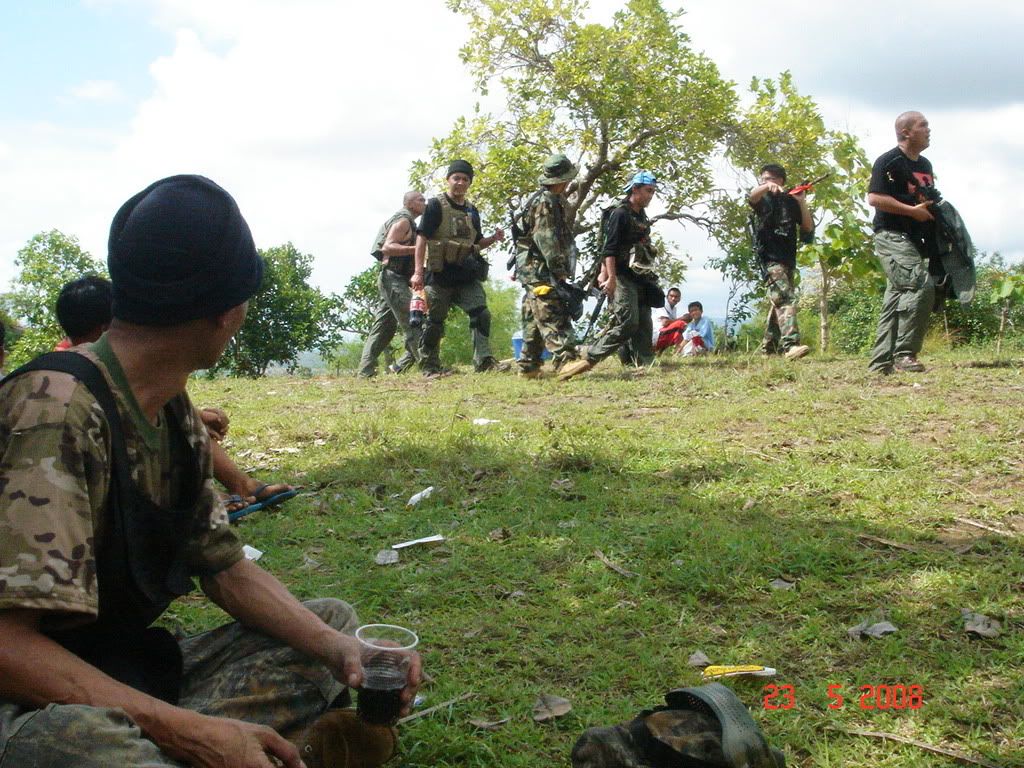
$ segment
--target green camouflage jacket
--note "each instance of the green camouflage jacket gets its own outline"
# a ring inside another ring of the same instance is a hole
[[[529,210],[524,212],[523,219],[524,233],[517,242],[517,277],[524,286],[530,287],[570,278],[575,246],[571,224],[566,216],[564,195],[555,195],[546,189],[534,198]]]

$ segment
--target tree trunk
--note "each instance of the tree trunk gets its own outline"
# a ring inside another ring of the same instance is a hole
[[[1001,346],[1005,332],[1010,304],[1010,299],[1005,299],[1000,314],[1000,323],[997,338],[996,353],[998,358],[1001,353]]]
[[[820,331],[819,346],[819,352],[824,354],[828,349],[830,338],[830,320],[828,307],[828,303],[830,292],[830,277],[827,266],[823,260],[819,259],[819,264],[821,272],[821,286],[819,298]]]

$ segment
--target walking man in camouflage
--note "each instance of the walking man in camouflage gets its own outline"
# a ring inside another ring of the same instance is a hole
[[[649,238],[651,225],[645,210],[656,192],[656,180],[652,172],[642,171],[634,175],[625,189],[625,196],[611,212],[607,220],[601,252],[602,268],[599,284],[609,300],[612,317],[609,325],[586,352],[586,356],[563,367],[558,379],[564,381],[590,370],[601,360],[629,345],[628,359],[639,365],[647,365],[654,359],[653,342],[653,321],[650,310],[652,306],[661,306],[664,301],[654,270],[654,251]]]
[[[895,123],[898,146],[881,155],[874,163],[869,186],[868,202],[874,209],[874,250],[887,278],[876,338],[869,365],[869,369],[886,375],[893,371],[920,372],[926,370],[916,357],[922,347],[935,290],[928,266],[929,256],[936,252],[936,234],[934,218],[929,209],[932,203],[925,191],[935,186],[931,162],[920,153],[930,145],[930,128],[927,120],[921,113],[912,111],[900,114]]]
[[[560,291],[564,293],[566,281],[571,277],[575,245],[571,221],[567,219],[565,190],[579,171],[564,154],[555,154],[547,159],[539,182],[542,188],[530,198],[521,214],[523,233],[517,241],[517,276],[525,290],[522,306],[524,348],[519,363],[521,376],[537,379],[541,374],[542,354],[545,347],[551,352],[555,371],[578,356],[570,311]]]
[[[460,159],[452,162],[447,169],[446,191],[428,201],[417,231],[414,273],[410,283],[413,290],[425,289],[428,307],[420,345],[420,365],[425,375],[433,377],[443,373],[440,358],[440,345],[447,317],[452,305],[459,306],[467,315],[472,333],[475,371],[480,372],[499,369],[499,364],[490,350],[489,342],[491,319],[483,286],[489,265],[481,252],[493,244],[504,240],[504,231],[499,227],[492,236],[483,237],[479,212],[466,196],[473,179],[474,171],[470,162]]]
[[[781,353],[788,359],[797,359],[809,353],[809,347],[800,343],[797,315],[797,294],[795,284],[797,240],[810,243],[813,238],[813,223],[805,201],[805,193],[789,194],[784,188],[786,173],[782,165],[768,164],[761,168],[760,184],[749,193],[748,202],[753,211],[755,256],[758,260],[766,286],[769,301],[768,322],[760,350],[765,354]]]
[[[409,281],[413,274],[416,231],[414,220],[422,214],[426,206],[424,195],[416,190],[404,194],[402,208],[391,216],[380,228],[372,246],[371,254],[381,262],[381,272],[378,278],[380,299],[373,313],[373,321],[363,348],[358,374],[364,377],[375,376],[378,356],[388,347],[399,327],[404,331],[405,354],[388,370],[394,373],[402,373],[418,361],[421,329],[409,325],[409,307],[411,296]]]
[[[395,736],[386,726],[367,726],[349,709],[335,709],[363,679],[355,611],[339,599],[299,602],[276,578],[247,558],[212,485],[209,437],[184,388],[192,371],[211,368],[245,318],[248,298],[260,287],[263,265],[236,202],[219,186],[200,176],[175,176],[155,183],[125,202],[110,227],[108,266],[113,288],[112,324],[98,342],[47,357],[12,374],[0,389],[0,596],[0,766],[46,768],[227,768],[325,768],[349,757],[366,766],[378,766],[394,752]],[[183,640],[152,624],[176,598],[193,590],[196,576],[204,593],[237,622]],[[407,709],[419,681],[419,660],[413,655],[403,700]]]

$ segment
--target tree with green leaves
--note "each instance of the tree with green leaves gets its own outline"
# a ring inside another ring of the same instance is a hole
[[[713,61],[692,49],[680,23],[681,12],[667,12],[657,0],[630,0],[607,25],[585,21],[586,0],[448,0],[449,8],[467,18],[472,35],[461,51],[462,59],[474,74],[481,95],[497,88],[504,96],[501,115],[479,112],[456,120],[450,134],[433,142],[428,158],[414,164],[411,175],[415,187],[439,187],[438,171],[458,156],[470,160],[477,170],[472,196],[486,220],[501,220],[537,188],[538,172],[549,153],[565,152],[582,170],[568,191],[568,213],[577,233],[595,229],[601,202],[621,197],[623,183],[638,169],[652,169],[662,181],[661,200],[667,211],[654,217],[689,221],[710,227],[711,220],[693,213],[694,206],[711,192],[713,180],[709,159],[731,124],[736,99],[730,82],[723,80]]]
[[[816,225],[816,241],[798,250],[798,263],[813,268],[816,274],[820,325],[819,348],[825,350],[829,345],[829,298],[836,284],[859,279],[879,272],[872,253],[865,200],[871,167],[855,136],[826,128],[815,101],[798,91],[789,72],[782,73],[777,80],[753,78],[750,89],[754,102],[743,111],[727,144],[727,158],[739,170],[755,177],[765,163],[777,163],[786,168],[791,181],[811,180],[830,174],[815,185],[810,204]],[[714,266],[733,279],[756,281],[756,262],[746,225],[750,211],[746,203],[746,190],[740,189],[735,197],[721,197],[717,206],[719,227],[714,231],[725,254]]]
[[[106,266],[82,249],[77,238],[55,230],[34,235],[15,257],[15,265],[21,269],[12,286],[12,291],[2,297],[3,308],[10,317],[24,327],[24,331],[8,353],[8,368],[14,368],[51,349],[64,335],[56,316],[56,302],[61,289],[68,283],[89,274],[107,276]]]
[[[261,288],[250,300],[245,321],[218,362],[217,369],[229,371],[236,375],[255,377],[263,375],[273,362],[294,370],[301,352],[315,349],[325,353],[340,342],[339,298],[333,295],[325,295],[308,283],[312,271],[313,257],[300,252],[290,243],[259,251],[264,260],[264,273]]]

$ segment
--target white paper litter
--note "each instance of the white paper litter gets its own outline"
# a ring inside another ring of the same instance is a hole
[[[429,486],[411,497],[407,502],[407,506],[414,506],[431,496],[434,490],[434,486]]]
[[[481,426],[492,424],[500,423],[500,421],[495,419],[481,418],[475,418],[472,422],[474,425]]]
[[[392,545],[392,550],[397,550],[416,545],[444,541],[445,539],[443,535],[438,534],[417,539],[403,542]]]
[[[243,545],[243,550],[245,558],[251,561],[255,561],[261,558],[264,552],[249,545]]]

